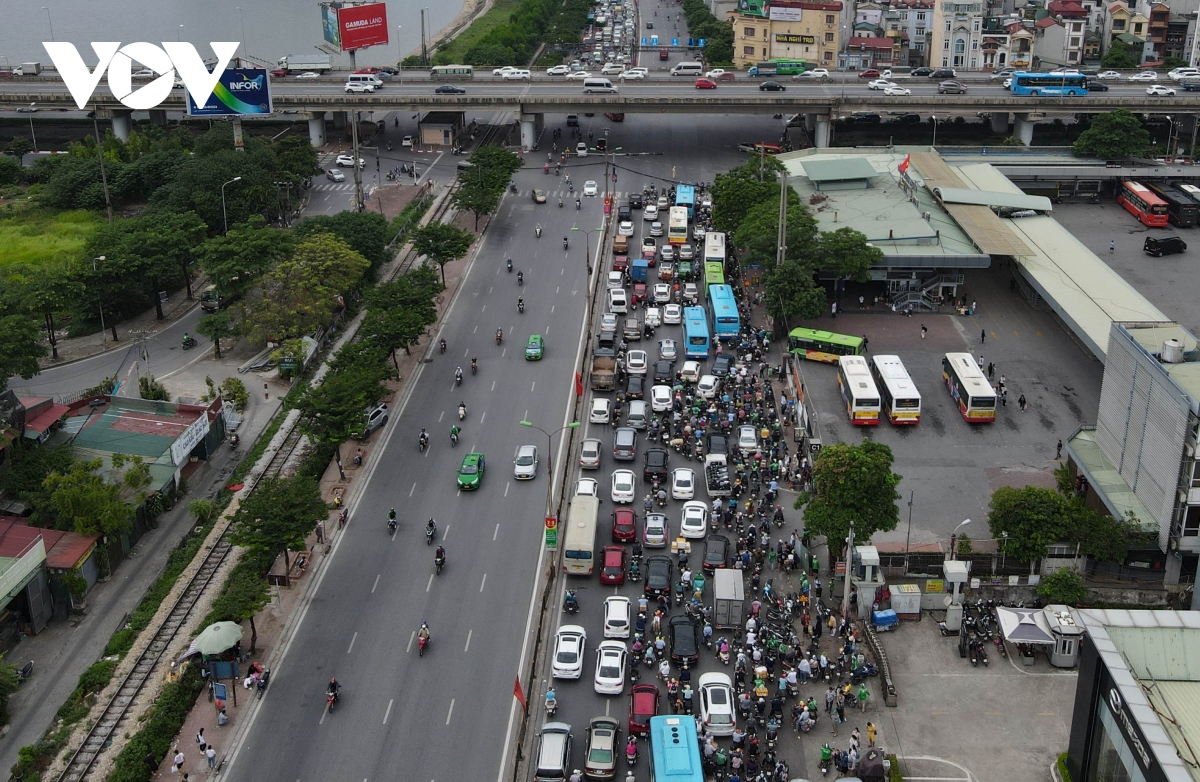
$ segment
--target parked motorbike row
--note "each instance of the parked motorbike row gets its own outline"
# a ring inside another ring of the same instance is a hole
[[[1001,657],[1007,657],[1007,652],[999,628],[999,623],[994,600],[985,601],[977,600],[975,604],[964,604],[962,624],[959,634],[959,649],[960,657],[970,659],[972,666],[977,667],[980,662],[986,667],[989,663],[988,654],[988,646],[993,646]]]

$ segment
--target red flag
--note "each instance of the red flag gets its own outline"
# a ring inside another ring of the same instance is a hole
[[[514,695],[518,700],[522,708],[523,712],[527,712],[528,709],[526,699],[518,676],[515,680],[514,685]]]
[[[583,388],[582,379],[581,373],[577,372],[575,374],[575,382],[576,392],[578,396],[582,396],[584,392]]]
[[[907,170],[910,164],[911,155],[906,155],[905,159],[902,162],[898,167],[898,171],[902,174],[906,173]]]

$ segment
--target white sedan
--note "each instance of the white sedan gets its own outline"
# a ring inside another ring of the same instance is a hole
[[[1127,77],[1132,81],[1153,81],[1159,79],[1158,74],[1154,71],[1142,71]]]
[[[647,374],[648,368],[648,354],[642,350],[632,350],[628,352],[626,359],[626,369],[629,374],[643,375]]]
[[[622,641],[608,640],[600,644],[597,651],[596,666],[594,681],[594,688],[596,693],[604,695],[620,695],[624,687],[626,667],[625,663],[627,651]]]
[[[709,400],[713,399],[716,395],[719,387],[719,380],[716,376],[709,374],[705,374],[698,380],[696,391],[697,395],[704,399]]]
[[[877,79],[869,82],[868,85],[868,89],[875,90],[883,90],[892,87],[897,87],[898,85],[886,79]]]
[[[828,70],[823,68],[816,68],[818,69],[807,70],[794,76],[792,78],[796,80],[807,79],[826,79],[830,78],[830,74]]]
[[[670,339],[664,339],[659,342],[658,348],[659,358],[662,360],[668,360],[673,361],[677,359],[677,347],[675,341]]]
[[[659,237],[663,236],[663,224],[659,221],[655,221],[651,223],[649,230],[649,235],[652,237]]]
[[[583,190],[583,196],[596,196],[598,191],[597,183],[593,180],[589,180],[584,183]]]
[[[320,78],[320,73],[310,71],[304,72],[296,76],[296,78],[301,79],[316,79]]]
[[[582,674],[584,654],[586,643],[586,631],[582,626],[574,625],[564,625],[557,631],[552,668],[552,674],[554,678],[565,679],[580,679]]]
[[[335,160],[336,166],[350,167],[354,166],[355,157],[350,154],[339,154]],[[358,158],[358,165],[361,169],[365,164],[365,159]]]
[[[556,76],[565,76],[571,72],[568,65],[564,64],[552,67],[547,70],[547,75]]]
[[[653,385],[650,390],[651,409],[655,412],[664,412],[671,409],[673,400],[672,395],[672,390],[669,386],[663,385]]]
[[[631,69],[619,74],[619,78],[623,80],[644,80],[647,76],[647,71],[643,69]]]
[[[695,492],[695,474],[693,470],[689,468],[677,468],[672,472],[671,483],[671,495],[673,499],[682,500],[690,500],[694,498]]]
[[[739,426],[737,434],[737,444],[740,450],[744,452],[751,452],[758,448],[757,434],[755,426]]]
[[[514,66],[504,66],[493,69],[492,75],[497,76],[502,76],[506,73],[516,70],[519,70]]]
[[[1176,89],[1156,84],[1149,87],[1147,87],[1145,91],[1148,96],[1176,96]]]
[[[1122,75],[1117,71],[1109,70],[1098,73],[1095,78],[1102,80],[1118,80],[1122,78]]]
[[[711,672],[700,675],[698,685],[702,720],[708,732],[715,736],[728,736],[733,734],[735,730],[734,693],[732,683],[729,676],[721,672]]]
[[[668,303],[671,297],[671,288],[669,284],[665,283],[656,283],[653,287],[653,294],[656,301],[660,303]]]
[[[633,502],[635,498],[635,475],[633,471],[621,469],[613,472],[611,476],[611,500],[617,504],[628,504]]]
[[[721,68],[716,68],[705,73],[705,78],[713,80],[719,80],[727,71]]]
[[[684,538],[693,539],[703,539],[708,535],[709,515],[709,510],[705,502],[695,501],[690,501],[683,504],[681,523],[681,534]]]
[[[619,223],[618,234],[622,236],[633,236],[635,229],[632,221],[626,220]]]
[[[678,304],[667,304],[663,309],[663,323],[666,325],[680,325],[682,318],[682,307]]]
[[[697,383],[700,377],[701,367],[700,362],[693,360],[687,360],[684,363],[680,372],[680,381],[687,383]]]
[[[657,307],[646,307],[644,314],[644,322],[646,326],[653,328],[657,328],[662,325],[661,316],[661,310]]]
[[[572,80],[582,80],[592,78],[592,74],[590,72],[582,71],[576,71],[566,75],[565,79]]]
[[[599,481],[589,478],[580,478],[576,480],[574,496],[586,496],[599,497]]]
[[[611,420],[611,405],[610,400],[603,398],[593,398],[589,419],[590,423],[608,424]]]
[[[886,96],[908,96],[912,94],[910,89],[897,86],[885,87],[882,93]]]

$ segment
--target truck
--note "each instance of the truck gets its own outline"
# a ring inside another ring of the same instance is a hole
[[[331,70],[333,66],[328,55],[298,55],[288,54],[278,60],[278,67],[286,73],[310,71],[321,72]]]
[[[779,76],[797,75],[804,72],[807,68],[807,62],[803,60],[778,60],[759,62],[748,69],[748,76],[773,78]]]
[[[597,345],[593,352],[592,368],[590,374],[590,386],[593,391],[614,391],[616,386],[616,367],[615,344],[610,334],[608,339],[604,339],[605,334],[597,338]]]
[[[630,272],[631,280],[636,283],[647,283],[649,274],[649,261],[645,258],[639,258],[633,260]]]
[[[726,455],[721,453],[708,453],[705,457],[705,466],[704,471],[707,491],[710,497],[727,497],[731,495],[732,484],[730,477],[727,459]]]
[[[737,629],[742,627],[745,600],[742,574],[740,570],[728,568],[719,568],[714,571],[713,584],[714,605],[713,618],[714,629],[723,630]]]

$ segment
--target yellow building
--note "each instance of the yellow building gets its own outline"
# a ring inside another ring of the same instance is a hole
[[[807,2],[760,0],[739,0],[739,12],[730,14],[733,30],[733,58],[736,66],[745,67],[772,60],[806,60],[810,67],[835,68],[840,44],[839,23],[842,7],[842,2]]]

